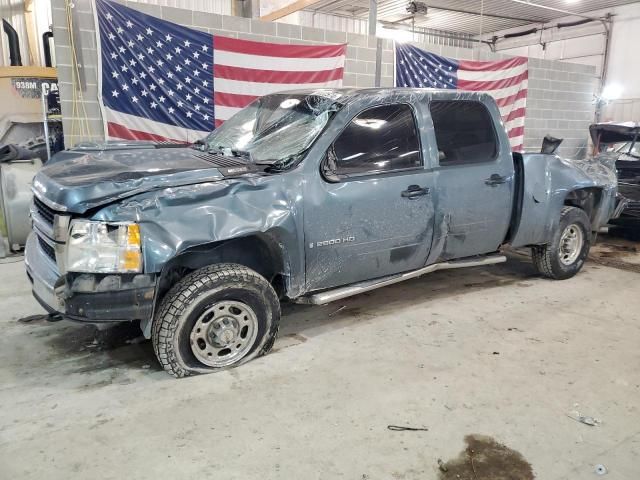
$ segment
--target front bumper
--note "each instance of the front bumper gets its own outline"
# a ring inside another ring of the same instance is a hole
[[[32,284],[32,294],[42,307],[50,313],[59,313],[64,314],[64,302],[56,295],[55,291],[56,285],[61,278],[58,272],[57,266],[42,250],[38,242],[38,238],[34,232],[29,234],[25,247],[25,265],[27,275]]]
[[[58,313],[70,320],[92,323],[117,322],[138,320],[149,321],[153,313],[156,282],[154,275],[112,275],[72,274],[60,275],[56,264],[44,251],[35,233],[30,233],[25,248],[25,263],[27,274],[32,283],[32,292],[37,301],[50,313]]]

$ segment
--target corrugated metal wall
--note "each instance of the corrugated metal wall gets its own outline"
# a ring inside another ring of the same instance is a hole
[[[24,0],[0,0],[0,18],[6,19],[16,30],[20,39],[21,53],[23,65],[44,65],[40,40],[43,33],[48,30],[51,23],[51,6],[49,0],[34,0],[34,15],[37,40],[37,51],[38,57],[32,62],[30,61],[27,41],[27,32],[25,23],[24,4]],[[1,35],[0,46],[0,66],[6,66],[10,65],[6,36],[0,28]]]
[[[361,34],[367,34],[368,22],[363,19],[343,17],[317,12],[305,11],[300,11],[297,16],[297,22],[293,21],[289,21],[286,23],[295,23],[304,26],[319,28],[329,30],[340,31]],[[292,16],[292,20],[296,17]]]
[[[359,34],[368,34],[368,23],[366,19],[329,14],[307,10],[302,10],[281,19],[278,21],[303,26]],[[232,15],[232,0],[128,0],[140,3],[152,4],[227,15]],[[411,37],[412,41],[455,47],[471,48],[473,44],[469,41],[470,35],[450,35],[446,32],[429,29],[418,29]]]
[[[142,3],[179,8],[196,11],[226,15],[232,15],[232,0],[128,0]]]
[[[368,21],[360,18],[352,18],[336,15],[327,14],[319,12],[303,10],[290,15],[279,20],[283,22],[309,27],[360,34],[368,34]],[[393,31],[385,30],[383,37],[399,40],[408,41],[453,47],[472,48],[474,44],[471,41],[472,36],[464,34],[453,34],[449,32],[437,30],[421,28],[416,28],[416,32],[409,32],[404,30],[396,32],[402,32],[402,37],[393,37]]]
[[[473,36],[466,34],[456,34],[451,32],[439,30],[422,28],[416,28],[416,33],[410,33],[412,42],[424,43],[452,47],[473,48],[477,45],[471,40]]]
[[[8,21],[13,27],[17,31],[18,35],[21,40],[21,54],[24,64],[28,64],[28,48],[26,48],[26,41],[27,35],[24,16],[24,2],[20,0],[0,0],[0,17]],[[10,65],[6,36],[2,30],[0,30],[2,39],[0,43],[2,47],[2,57],[0,65],[5,66]]]

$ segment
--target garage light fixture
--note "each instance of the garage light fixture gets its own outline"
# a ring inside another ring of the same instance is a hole
[[[621,98],[623,89],[622,85],[616,83],[612,83],[607,85],[603,88],[601,96],[602,100],[607,101],[607,102]]]
[[[413,40],[413,32],[406,30],[398,28],[391,28],[378,24],[377,33],[376,33],[378,37],[389,39],[397,42],[402,43],[409,42]]]

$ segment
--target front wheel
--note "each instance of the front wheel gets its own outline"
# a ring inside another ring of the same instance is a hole
[[[532,257],[534,265],[538,272],[549,278],[558,279],[567,279],[572,277],[580,271],[589,253],[591,242],[591,226],[589,218],[585,212],[579,208],[565,206],[562,210],[557,228],[550,243],[546,245],[532,247]]]
[[[208,373],[241,364],[268,352],[274,344],[280,318],[280,305],[277,295],[266,279],[247,267],[235,264],[219,264],[202,268],[188,275],[172,288],[162,301],[153,323],[152,340],[157,358],[166,371],[176,377],[182,377],[197,373]]]

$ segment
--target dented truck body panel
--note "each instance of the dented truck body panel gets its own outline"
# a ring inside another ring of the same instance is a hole
[[[548,242],[558,222],[558,213],[561,209],[570,193],[594,189],[601,190],[599,201],[594,211],[590,215],[594,231],[606,224],[614,208],[616,192],[616,176],[614,170],[596,160],[566,160],[554,155],[534,154],[523,155],[524,171],[524,189],[521,218],[516,232],[511,241],[511,245],[515,248],[530,245],[543,244]]]
[[[284,279],[283,295],[293,299],[321,290],[418,269],[438,262],[495,252],[507,239],[515,247],[548,243],[568,194],[584,188],[600,191],[591,215],[594,231],[608,219],[615,195],[615,173],[609,168],[597,163],[567,161],[553,155],[523,154],[523,173],[517,174],[498,106],[485,94],[414,89],[321,90],[321,94],[340,102],[340,107],[297,164],[281,172],[251,168],[240,174],[222,166],[228,161],[185,146],[162,148],[150,142],[84,145],[60,154],[34,178],[34,194],[57,215],[111,222],[136,222],[141,226],[144,273],[158,281],[180,256],[194,254],[215,258],[215,251],[229,242],[257,238],[266,241],[281,261],[277,271]],[[408,104],[415,119],[423,165],[405,171],[368,175],[334,181],[323,175],[323,165],[334,142],[357,115],[372,106]],[[482,102],[491,116],[499,147],[491,162],[442,166],[429,106],[432,100]],[[34,240],[28,244],[29,276],[37,277],[39,245],[50,243],[61,252],[60,241],[39,227],[37,208],[33,224],[41,244]],[[407,199],[407,189],[419,186],[425,195]],[[158,302],[158,288],[152,302]]]
[[[178,255],[197,247],[241,238],[257,234],[266,234],[277,243],[284,260],[285,276],[289,281],[286,289],[293,295],[304,291],[304,260],[301,254],[303,241],[301,193],[303,184],[301,172],[292,172],[288,175],[252,176],[186,186],[170,187],[138,195],[103,208],[92,217],[96,220],[138,222],[143,232],[143,250],[145,270],[159,273],[167,263]]]

